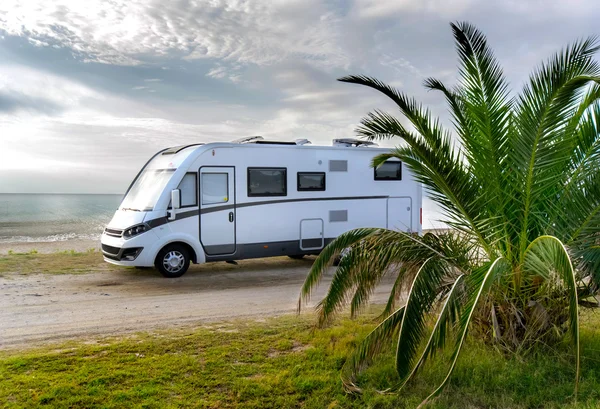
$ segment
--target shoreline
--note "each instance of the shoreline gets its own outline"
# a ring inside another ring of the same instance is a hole
[[[74,240],[69,240],[49,242],[16,242],[0,243],[0,255],[6,255],[11,251],[15,253],[27,253],[35,250],[36,252],[46,254],[73,250],[77,252],[85,252],[91,249],[99,251],[100,249],[100,240],[84,239],[72,239]]]

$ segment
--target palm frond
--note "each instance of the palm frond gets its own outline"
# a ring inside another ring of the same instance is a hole
[[[430,400],[436,397],[444,388],[448,382],[453,371],[467,335],[468,329],[477,306],[482,298],[489,290],[492,284],[511,267],[504,258],[497,258],[494,262],[484,268],[480,268],[468,277],[467,283],[468,287],[472,289],[469,295],[469,299],[464,307],[460,321],[459,335],[452,355],[450,368],[441,384],[418,406],[420,408],[427,404]]]
[[[447,273],[446,267],[442,261],[433,257],[426,260],[423,264],[415,277],[410,289],[405,307],[404,315],[400,329],[396,351],[396,369],[402,381],[408,375],[413,365],[413,361],[425,332],[426,322],[426,318],[435,301],[439,295],[439,291],[442,280]]]
[[[342,380],[345,390],[349,392],[360,392],[360,388],[355,383],[356,377],[361,371],[382,349],[389,341],[397,331],[402,321],[405,307],[402,306],[391,314],[384,320],[372,331],[365,338],[355,350],[352,355],[345,363],[342,369]]]
[[[556,182],[555,174],[562,169],[571,143],[561,132],[568,124],[570,119],[577,110],[579,93],[591,81],[596,81],[600,73],[600,67],[591,57],[598,49],[595,38],[575,43],[553,57],[533,74],[522,92],[518,102],[515,120],[519,131],[513,135],[511,146],[511,165],[516,175],[523,175],[514,187],[515,192],[522,192],[520,199],[522,210],[521,220],[520,247],[522,254],[530,241],[541,233],[548,222],[539,210],[547,200],[556,200],[549,193],[553,193],[552,187]]]
[[[300,296],[298,302],[298,310],[299,312],[303,301],[308,301],[312,291],[320,282],[325,272],[331,265],[336,257],[344,250],[380,229],[376,228],[363,228],[349,231],[339,236],[333,241],[328,244],[319,255],[315,261],[302,287]]]
[[[578,292],[575,272],[572,265],[570,257],[566,249],[562,243],[558,238],[551,236],[541,236],[533,241],[528,247],[523,258],[523,266],[525,271],[532,276],[542,276],[548,281],[555,272],[566,286],[569,299],[569,309],[570,317],[569,321],[572,340],[576,351],[576,362],[575,393],[577,393],[579,379],[580,363],[579,328],[578,305]]]
[[[414,366],[411,372],[404,379],[400,385],[399,389],[405,386],[416,374],[428,358],[432,358],[438,350],[442,350],[446,344],[447,337],[457,322],[461,312],[462,303],[464,302],[465,294],[464,281],[466,276],[462,274],[455,280],[442,307],[432,331],[429,339],[422,353],[420,358]]]

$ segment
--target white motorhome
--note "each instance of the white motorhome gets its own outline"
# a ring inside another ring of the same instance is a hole
[[[185,273],[190,262],[228,261],[275,256],[289,256],[295,258],[318,253],[332,240],[344,232],[361,227],[379,227],[421,233],[421,187],[402,162],[391,160],[376,169],[369,167],[373,157],[388,150],[374,147],[372,143],[353,139],[334,140],[333,146],[313,146],[306,140],[291,142],[266,141],[260,137],[250,137],[236,142],[199,144],[166,149],[153,156],[136,176],[114,216],[102,234],[101,245],[105,261],[123,266],[156,267],[165,277],[178,277]]]

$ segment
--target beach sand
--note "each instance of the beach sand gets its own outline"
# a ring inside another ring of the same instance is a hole
[[[49,242],[26,242],[4,243],[0,243],[0,255],[6,254],[10,251],[17,253],[26,253],[34,250],[40,253],[50,253],[73,250],[79,252],[84,252],[93,249],[100,250],[100,239],[97,240],[72,240]]]

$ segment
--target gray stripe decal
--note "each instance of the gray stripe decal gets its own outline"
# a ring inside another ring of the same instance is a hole
[[[363,200],[386,199],[390,196],[355,196],[353,197],[337,197],[315,198],[310,198],[288,199],[254,202],[240,203],[235,205],[231,204],[202,209],[200,210],[200,214],[207,214],[220,211],[247,207],[277,204],[298,202],[319,201],[329,201],[352,200]],[[148,225],[153,228],[164,224],[170,222],[166,217],[161,217],[147,222]],[[186,218],[195,216],[199,214],[199,209],[181,213],[176,215],[176,220],[180,220]]]
[[[390,196],[357,196],[355,197],[337,197],[315,198],[286,199],[255,202],[239,203],[235,205],[226,205],[203,209],[201,210],[201,214],[205,214],[214,212],[236,208],[240,208],[256,206],[275,204],[290,203],[294,202],[321,201],[357,200],[386,199]]]
[[[163,217],[155,219],[145,222],[152,228],[154,228],[165,224],[173,221],[168,219],[167,217]],[[175,221],[191,217],[196,216],[200,213],[198,209],[194,210],[193,210],[180,213],[176,215],[176,219],[174,221]]]

